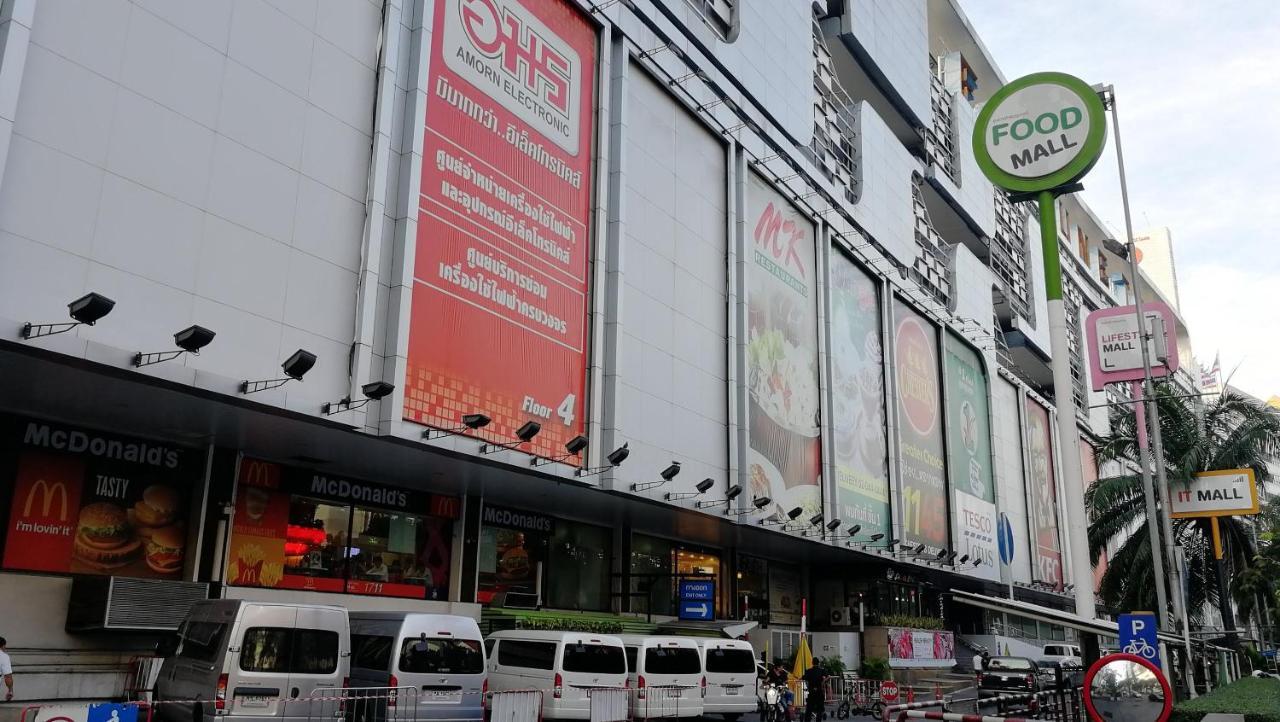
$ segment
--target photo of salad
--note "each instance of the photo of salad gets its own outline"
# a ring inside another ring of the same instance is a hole
[[[747,382],[749,393],[749,475],[753,496],[767,496],[773,500],[775,511],[800,507],[809,515],[822,512],[820,484],[821,452],[819,436],[820,414],[817,341],[816,253],[813,225],[759,177],[752,175],[748,187],[748,209],[753,237],[752,265],[749,271],[748,302]]]

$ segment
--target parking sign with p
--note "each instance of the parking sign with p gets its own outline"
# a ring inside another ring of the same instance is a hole
[[[1137,612],[1120,615],[1118,621],[1118,632],[1120,651],[1127,654],[1131,654],[1157,664],[1159,655],[1157,633],[1157,624],[1155,615],[1150,612]]]

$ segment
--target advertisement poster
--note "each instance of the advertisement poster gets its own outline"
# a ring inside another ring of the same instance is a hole
[[[805,519],[822,512],[818,358],[816,252],[813,225],[756,174],[748,174],[746,213],[753,259],[748,271],[748,305],[749,471],[752,496],[772,498],[778,512],[800,507]]]
[[[498,594],[519,594],[536,595],[539,589],[538,573],[548,557],[550,539],[555,529],[554,518],[539,514],[486,504],[482,512],[479,555],[479,587],[477,601],[489,605]]]
[[[935,660],[954,663],[954,636],[952,632],[931,631],[905,628],[887,627],[890,662],[905,662]]]
[[[1056,486],[1049,411],[1029,396],[1026,401],[1028,458],[1027,479],[1027,493],[1030,499],[1034,551],[1035,555],[1032,572],[1035,580],[1047,583],[1060,591],[1063,587],[1062,559],[1056,503]]]
[[[186,493],[193,486],[200,461],[190,449],[32,420],[15,425],[21,435],[14,487],[4,545],[3,568],[16,570],[179,579],[185,564],[189,502]]]
[[[936,555],[949,547],[948,520],[938,345],[936,329],[901,300],[895,299],[893,316],[895,320],[894,353],[899,414],[903,544],[908,547],[925,546],[923,554]]]
[[[1086,490],[1098,480],[1099,474],[1095,447],[1081,438],[1080,445],[1080,454],[1083,485]],[[1108,559],[1105,548],[1101,553],[1097,562],[1093,567],[1094,588],[1095,592],[1099,590],[1102,578],[1107,569]]]
[[[833,252],[831,272],[832,384],[833,399],[832,422],[836,484],[834,496],[837,516],[846,526],[857,524],[862,526],[857,539],[863,540],[877,533],[890,537],[893,530],[890,517],[884,370],[881,326],[882,319],[877,282],[839,252]]]
[[[799,624],[801,616],[801,576],[798,569],[784,567],[780,564],[770,563],[768,568],[769,586],[769,620],[771,624]]]
[[[437,599],[447,594],[451,555],[452,517],[438,514],[456,509],[449,498],[342,478],[250,458],[241,460],[226,577],[230,585]]]
[[[527,420],[541,423],[541,433],[524,449],[545,456],[561,453],[565,442],[583,431],[593,147],[596,31],[589,21],[565,0],[442,0],[436,4],[431,42],[405,397],[404,419],[438,427],[457,428],[462,414],[482,412],[492,417],[484,438],[508,440]]]
[[[988,381],[980,356],[968,344],[948,333],[945,338],[946,410],[946,433],[955,509],[955,549],[961,557],[969,557],[966,563],[957,563],[957,569],[968,574],[994,580],[999,580],[999,564],[988,392]],[[973,566],[974,560],[980,560],[980,565]]]

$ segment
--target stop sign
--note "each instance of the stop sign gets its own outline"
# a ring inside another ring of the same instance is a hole
[[[881,689],[881,696],[883,701],[888,702],[892,702],[897,701],[899,694],[899,688],[896,682],[891,680],[882,682]]]

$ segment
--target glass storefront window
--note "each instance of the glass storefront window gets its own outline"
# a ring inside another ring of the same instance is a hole
[[[441,598],[448,581],[435,578],[440,567],[439,559],[433,559],[432,536],[440,537],[440,529],[433,529],[432,520],[421,516],[357,507],[354,512],[350,553],[351,570],[348,591],[359,593],[376,593],[417,598]]]
[[[694,576],[709,576],[716,581],[718,591],[719,585],[721,561],[718,555],[684,549],[677,549],[675,553],[675,565],[677,577]],[[714,601],[717,618],[722,616],[722,608],[720,600],[720,594],[717,593]],[[673,595],[675,590],[673,586]]]
[[[768,561],[754,557],[740,556],[738,560],[736,595],[736,603],[739,607],[739,613],[745,611],[747,619],[758,622],[766,622],[768,618]]]
[[[609,594],[612,532],[606,528],[561,521],[557,523],[550,542],[547,605],[555,608],[600,611],[608,611],[610,604]]]
[[[673,545],[666,540],[633,534],[630,565],[631,579],[631,609],[636,612],[668,615],[672,613],[672,561]]]
[[[350,520],[350,507],[338,505],[307,497],[295,496],[290,499],[289,514],[284,547],[284,574],[312,578],[317,589],[328,591],[341,591],[345,570],[345,552]],[[325,582],[332,579],[332,585]]]
[[[540,564],[544,562],[548,537],[541,533],[485,525],[481,530],[479,561],[479,598],[482,603],[504,603],[507,595],[536,595],[538,588],[538,575]]]

